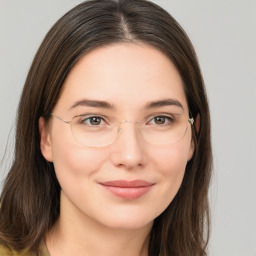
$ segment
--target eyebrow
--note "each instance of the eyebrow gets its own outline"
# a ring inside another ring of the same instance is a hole
[[[73,109],[79,106],[83,106],[99,108],[111,109],[115,109],[115,107],[111,104],[105,101],[96,100],[84,99],[82,100],[80,100],[74,103],[70,108],[71,109]]]
[[[149,102],[150,103],[146,104],[145,109],[149,109],[161,107],[166,106],[175,106],[179,107],[183,110],[184,110],[183,106],[178,100],[172,99],[162,99],[164,100],[160,100]]]
[[[104,101],[87,99],[81,99],[83,100],[76,101],[70,108],[70,110],[75,108],[79,106],[84,106],[91,107],[108,109],[115,110],[116,108],[116,107],[108,102]],[[146,104],[144,108],[145,109],[151,109],[166,106],[175,106],[179,107],[183,110],[184,110],[183,106],[178,100],[172,99],[163,99],[161,100],[153,101]]]

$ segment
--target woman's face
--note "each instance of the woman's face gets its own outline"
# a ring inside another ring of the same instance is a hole
[[[193,155],[194,148],[191,136],[191,126],[189,125],[186,133],[181,139],[175,142],[161,145],[155,145],[147,142],[141,134],[135,123],[129,122],[121,125],[122,129],[119,136],[112,144],[102,147],[88,147],[80,145],[73,137],[70,125],[52,117],[47,125],[42,118],[40,119],[41,143],[41,150],[46,159],[53,162],[58,180],[61,187],[61,212],[74,219],[79,216],[80,219],[92,221],[109,228],[128,229],[136,229],[152,224],[153,220],[164,211],[174,198],[181,184],[187,162]],[[58,102],[53,110],[54,114],[65,120],[71,120],[74,116],[88,113],[107,117],[111,116],[119,120],[144,120],[148,117],[164,114],[175,111],[182,113],[188,118],[188,108],[181,78],[175,67],[166,56],[153,47],[143,44],[126,44],[122,43],[98,48],[85,55],[72,69],[64,83]],[[181,106],[170,104],[155,104],[152,108],[147,107],[150,103],[167,99],[171,102],[179,102]],[[88,101],[106,101],[111,107],[95,104],[88,106]]]

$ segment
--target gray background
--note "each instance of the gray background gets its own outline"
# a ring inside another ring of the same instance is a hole
[[[256,74],[255,70],[256,50],[256,0],[214,0],[154,0],[160,5],[166,9],[177,19],[187,32],[196,48],[208,91],[212,117],[212,136],[214,155],[214,175],[210,194],[212,213],[212,231],[210,249],[210,255],[221,256],[256,256],[256,141]],[[33,57],[40,43],[52,24],[63,14],[72,7],[82,1],[76,0],[0,0],[0,142],[0,160],[5,153],[5,160],[1,162],[0,182],[8,170],[13,155],[12,150],[15,114],[20,94],[25,78]],[[5,150],[8,134],[9,136],[9,147]]]

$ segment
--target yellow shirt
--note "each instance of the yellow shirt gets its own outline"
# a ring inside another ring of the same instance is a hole
[[[50,256],[50,255],[46,246],[44,242],[42,242],[39,248],[39,254],[37,255],[34,254],[28,251],[30,250],[26,249],[20,252],[18,252],[9,247],[8,245],[0,244],[0,256]]]

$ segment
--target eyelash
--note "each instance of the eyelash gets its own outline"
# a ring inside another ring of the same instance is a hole
[[[150,116],[150,119],[145,123],[148,123],[152,121],[153,120],[158,117],[162,117],[166,119],[165,120],[164,124],[160,124],[157,126],[164,126],[170,124],[170,125],[174,123],[175,121],[174,114],[170,115],[171,114],[156,114],[158,115]],[[85,116],[87,115],[81,115],[81,117],[85,117],[79,121],[81,123],[86,123],[87,120],[92,120],[92,118],[100,118],[102,122],[103,121],[106,122],[106,117],[103,117],[99,115],[91,115],[86,117]],[[89,124],[87,125],[94,126],[99,126],[102,124],[96,125]],[[156,123],[155,125],[157,125]]]
[[[101,120],[105,120],[103,117],[95,115],[96,116],[90,116],[85,118],[80,121],[80,123],[85,123],[87,119],[88,120],[89,120],[96,117],[96,118],[100,118]],[[93,125],[89,124],[92,126],[96,126],[94,125]],[[96,125],[97,126],[98,126],[100,125]]]
[[[165,122],[167,122],[171,124],[174,122],[174,118],[169,116],[163,115],[156,115],[158,116],[154,116],[149,120],[151,121],[158,117],[165,118],[165,120],[164,124],[159,124],[159,126],[169,125]]]

